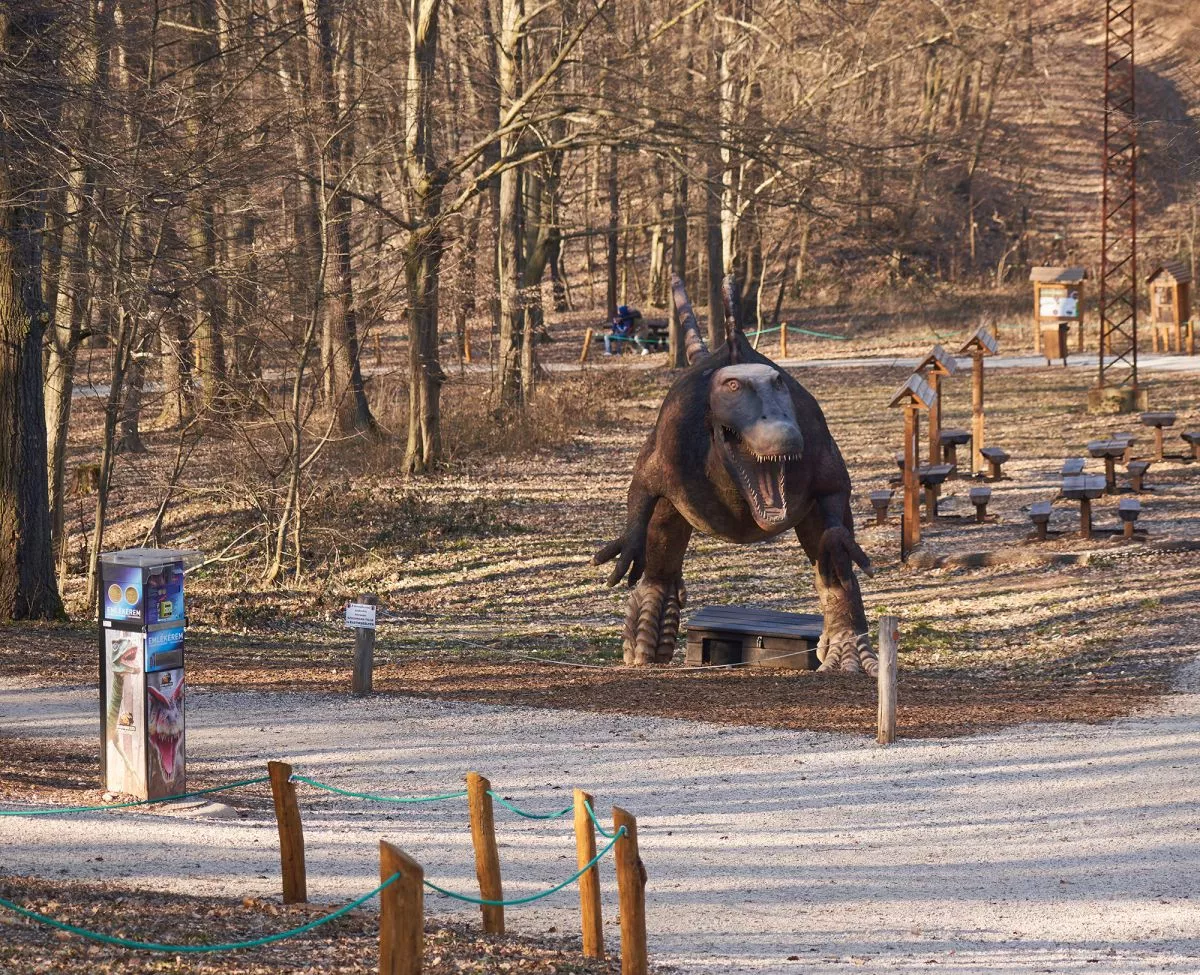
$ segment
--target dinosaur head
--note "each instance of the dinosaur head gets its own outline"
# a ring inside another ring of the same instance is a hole
[[[156,753],[164,778],[168,781],[174,780],[179,747],[182,740],[184,725],[182,708],[184,682],[180,679],[172,689],[165,692],[155,687],[148,687],[151,702],[148,724],[148,738]]]
[[[757,524],[766,531],[779,530],[789,519],[786,485],[786,467],[800,460],[804,445],[789,389],[781,372],[768,364],[735,364],[715,370],[711,377],[709,401],[713,440],[724,463],[746,501]]]

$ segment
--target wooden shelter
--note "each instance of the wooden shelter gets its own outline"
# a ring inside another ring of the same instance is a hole
[[[1049,358],[1065,358],[1066,350],[1065,339],[1071,322],[1078,323],[1077,350],[1084,351],[1084,341],[1082,310],[1082,283],[1088,276],[1084,267],[1045,266],[1032,268],[1030,275],[1034,293],[1034,310],[1033,319],[1035,352],[1043,352]]]
[[[1189,326],[1191,270],[1183,262],[1165,262],[1156,266],[1146,279],[1149,290],[1152,333],[1154,351],[1171,352],[1171,340],[1173,335],[1175,353],[1182,353],[1185,329],[1187,333],[1188,354],[1195,355],[1195,341],[1193,331]]]

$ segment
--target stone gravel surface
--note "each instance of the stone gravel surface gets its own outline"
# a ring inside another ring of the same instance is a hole
[[[1133,973],[1200,972],[1200,663],[1184,669],[1178,690],[1143,715],[1100,726],[1042,725],[964,739],[906,742],[884,749],[863,738],[639,718],[386,697],[358,700],[329,696],[191,691],[188,718],[188,770],[212,782],[259,774],[267,758],[285,758],[307,775],[352,789],[418,796],[455,788],[468,768],[480,770],[512,801],[543,812],[569,804],[571,785],[594,791],[603,816],[614,801],[637,814],[646,869],[652,959],[688,972],[754,972]],[[261,788],[219,804],[0,821],[2,872],[54,877],[119,878],[140,886],[236,897],[277,895],[277,840],[273,816]],[[430,878],[449,889],[472,892],[474,876],[465,802],[384,807],[302,789],[311,899],[328,902],[363,892],[375,884],[377,840],[390,838],[423,863]],[[529,894],[573,872],[575,856],[568,821],[532,822],[496,809],[506,895]],[[10,678],[0,681],[0,726],[7,735],[91,739],[97,722],[94,691],[40,687]],[[573,890],[509,911],[510,928],[530,933],[577,931],[577,906]],[[602,874],[609,946],[619,940],[611,863]],[[474,910],[430,894],[426,908],[433,914],[472,918]]]

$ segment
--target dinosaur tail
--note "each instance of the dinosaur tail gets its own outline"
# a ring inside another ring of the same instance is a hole
[[[685,354],[689,365],[708,357],[709,351],[701,333],[683,282],[676,273],[671,273],[671,285],[673,300],[677,318],[684,332]]]

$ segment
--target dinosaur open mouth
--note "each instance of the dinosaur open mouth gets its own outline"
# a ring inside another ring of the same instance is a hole
[[[157,754],[165,779],[170,780],[174,778],[177,756],[182,737],[180,732],[170,732],[151,729],[149,739]]]
[[[729,427],[721,426],[717,438],[728,467],[735,473],[743,495],[749,503],[753,517],[758,525],[766,531],[777,528],[788,520],[786,489],[786,463],[800,459],[797,454],[760,454],[750,449],[741,435]]]

